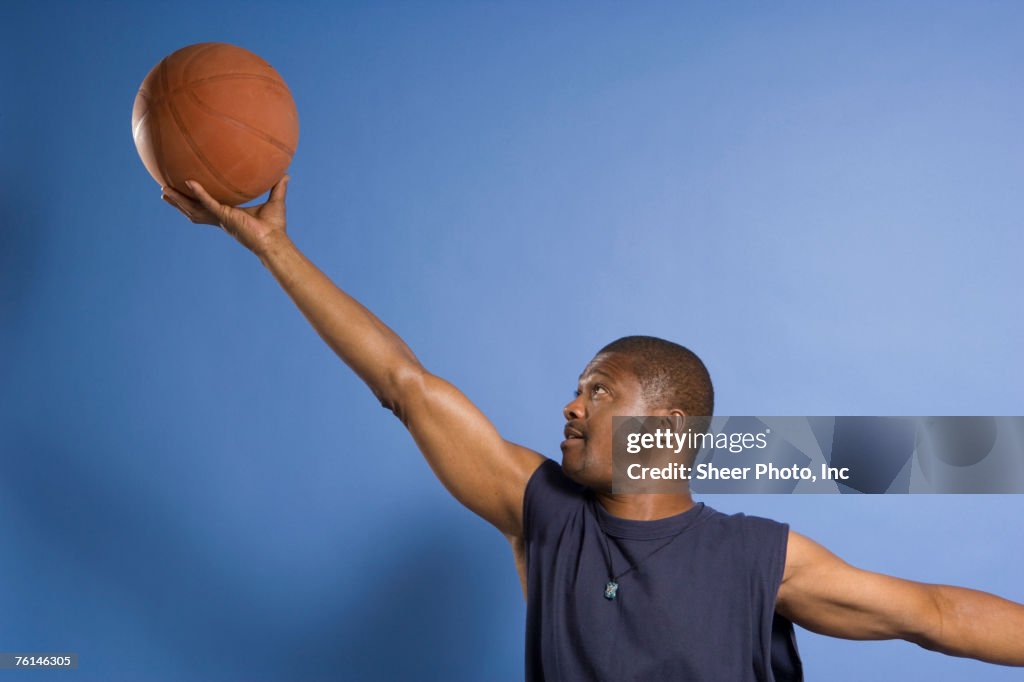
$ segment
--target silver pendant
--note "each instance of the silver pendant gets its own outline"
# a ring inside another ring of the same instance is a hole
[[[607,583],[604,593],[604,597],[609,600],[613,600],[616,599],[617,591],[619,587],[618,583],[614,581],[611,581]]]

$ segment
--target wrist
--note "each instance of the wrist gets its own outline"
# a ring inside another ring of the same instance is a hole
[[[263,237],[260,241],[252,250],[255,255],[266,265],[276,256],[294,246],[286,232],[283,230],[274,230]]]

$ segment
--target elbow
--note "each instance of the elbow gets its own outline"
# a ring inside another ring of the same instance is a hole
[[[926,585],[924,592],[920,614],[917,625],[906,639],[929,651],[946,653],[945,639],[948,626],[949,615],[947,601],[942,593],[941,586],[935,585]]]
[[[404,423],[407,423],[407,405],[424,392],[428,373],[420,364],[416,363],[401,366],[387,370],[380,386],[373,392],[383,407],[389,410]]]

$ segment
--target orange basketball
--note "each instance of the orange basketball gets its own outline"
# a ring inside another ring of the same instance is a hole
[[[139,154],[148,172],[162,186],[168,186],[191,197],[183,182],[197,179],[217,201],[234,206],[250,200],[269,190],[286,172],[298,143],[298,114],[290,90],[277,71],[260,57],[240,47],[222,43],[200,43],[177,50],[157,64],[144,79],[135,100],[132,118],[133,137]]]

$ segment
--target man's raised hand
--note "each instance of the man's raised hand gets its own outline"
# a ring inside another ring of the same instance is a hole
[[[187,181],[186,186],[196,195],[195,200],[169,187],[164,187],[162,198],[176,208],[194,223],[214,225],[223,229],[252,252],[258,255],[269,246],[273,238],[286,235],[286,211],[285,200],[289,178],[286,174],[272,189],[267,202],[256,206],[237,208],[221,204],[210,196],[197,181]]]

